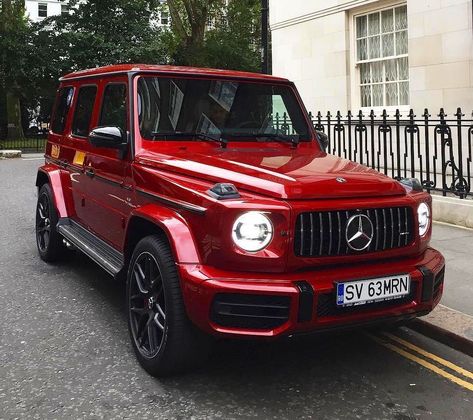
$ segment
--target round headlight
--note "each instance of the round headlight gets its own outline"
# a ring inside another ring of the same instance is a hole
[[[429,229],[430,221],[430,210],[429,206],[425,203],[421,203],[418,207],[418,211],[417,209],[418,214],[419,232],[420,236],[424,236],[428,230]]]
[[[242,249],[249,252],[254,252],[264,249],[270,242],[273,235],[273,229],[271,221],[263,213],[255,211],[250,211],[238,217],[235,222],[232,229],[232,237],[235,244]]]

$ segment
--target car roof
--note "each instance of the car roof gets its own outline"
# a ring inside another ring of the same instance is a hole
[[[158,73],[167,75],[206,76],[213,76],[231,78],[238,78],[260,80],[280,82],[289,82],[286,79],[264,74],[247,72],[207,68],[187,67],[181,66],[161,65],[139,64],[121,64],[119,65],[113,65],[78,71],[66,75],[60,79],[60,81],[73,80],[73,79],[103,76],[129,73],[133,72],[140,73]]]

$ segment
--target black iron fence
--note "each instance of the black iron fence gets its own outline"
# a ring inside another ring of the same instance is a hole
[[[421,116],[416,116],[412,110],[405,117],[398,111],[391,115],[384,111],[378,116],[372,111],[366,115],[360,111],[354,116],[350,111],[345,117],[338,111],[334,116],[330,112],[323,116],[320,112],[315,115],[310,114],[315,129],[324,132],[328,137],[328,152],[365,165],[397,179],[409,177],[419,178],[426,191],[436,191],[445,195],[452,195],[462,198],[473,198],[472,186],[473,158],[472,148],[473,142],[473,115],[466,118],[459,107],[456,113],[449,116],[441,109],[438,115],[432,116],[426,108]],[[46,140],[42,134],[22,140],[0,140],[0,149],[19,149],[25,151],[43,151]],[[275,124],[282,132],[292,133],[290,121],[287,115],[276,115]]]
[[[471,187],[472,177],[472,154],[473,118],[466,118],[459,107],[456,113],[449,117],[442,108],[434,118],[427,109],[418,118],[412,110],[404,118],[398,110],[391,116],[385,111],[376,116],[373,110],[367,116],[360,111],[356,116],[350,112],[344,117],[338,111],[334,116],[330,112],[324,116],[319,112],[315,115],[310,114],[315,129],[323,132],[329,137],[327,152],[358,162],[397,179],[411,177],[419,178],[427,192],[436,191],[445,195],[452,195],[462,198],[473,198]],[[287,134],[293,131],[286,115],[278,116],[275,123]]]
[[[23,152],[44,152],[47,139],[47,135],[39,134],[29,134],[26,138],[20,139],[8,139],[0,140],[0,149],[7,150],[20,150]]]

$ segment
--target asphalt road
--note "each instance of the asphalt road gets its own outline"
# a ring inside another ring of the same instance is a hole
[[[288,418],[345,419],[364,418],[387,419],[471,419],[473,403],[473,359],[404,328],[393,331],[394,336],[359,331],[343,334],[286,340],[276,343],[223,342],[216,345],[212,358],[205,366],[190,374],[162,380],[149,377],[136,362],[129,342],[124,309],[124,289],[85,257],[75,254],[62,264],[46,265],[36,255],[33,224],[36,195],[34,177],[41,160],[3,160],[0,166],[0,419],[153,418]]]

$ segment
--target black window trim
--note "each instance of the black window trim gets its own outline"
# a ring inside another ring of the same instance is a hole
[[[81,136],[73,133],[74,120],[78,101],[81,89],[87,87],[95,87],[96,89],[94,101],[92,109],[91,120],[89,123],[89,127],[93,117],[93,112],[95,108],[97,100],[97,94],[99,90],[98,88],[98,84],[94,83],[87,83],[81,85],[77,87],[77,98],[74,98],[74,107],[73,111],[71,124],[70,129],[70,134],[73,138],[81,140],[87,140],[89,136]]]

